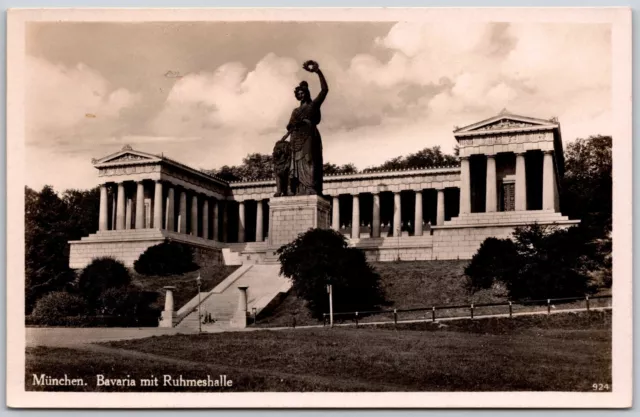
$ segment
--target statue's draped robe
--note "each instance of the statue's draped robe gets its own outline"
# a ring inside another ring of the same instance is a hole
[[[321,120],[320,107],[324,98],[323,93],[314,100],[309,103],[305,103],[293,110],[290,121],[287,127],[291,134],[292,159],[291,164],[290,177],[297,181],[296,195],[322,194],[322,172],[323,162],[321,137],[317,127]]]

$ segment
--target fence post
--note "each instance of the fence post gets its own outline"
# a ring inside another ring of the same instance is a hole
[[[323,327],[326,326],[326,322],[327,314],[325,313],[323,313]]]
[[[436,309],[434,305],[432,308],[432,321],[435,322],[436,320]]]
[[[591,311],[590,310],[590,307],[589,296],[587,295],[585,296],[586,306],[587,312]]]
[[[550,315],[551,309],[550,299],[547,299],[547,309],[548,315]]]
[[[394,326],[397,326],[397,318],[398,318],[397,314],[397,310],[398,309],[394,308],[394,313],[393,311],[394,319]]]
[[[472,320],[474,317],[474,305],[475,304],[471,303],[470,310],[470,316]]]
[[[512,318],[513,313],[512,308],[512,301],[509,301],[509,318]]]
[[[356,310],[355,315],[355,320],[356,328],[358,328],[358,313]]]

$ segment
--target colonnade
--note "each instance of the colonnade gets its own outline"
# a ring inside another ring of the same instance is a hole
[[[228,234],[228,213],[229,205],[227,201],[217,199],[211,196],[161,181],[153,181],[153,187],[144,186],[150,181],[136,181],[135,193],[127,192],[132,189],[123,182],[112,184],[101,184],[100,191],[99,231],[116,230],[141,229],[151,228],[162,229],[183,233],[211,240],[230,241]],[[265,240],[264,223],[264,200],[256,200],[256,221],[255,240],[259,242]],[[246,234],[245,201],[238,201],[238,212],[237,242],[245,242],[247,238]],[[113,191],[113,208],[111,212],[112,218],[109,222],[109,186]]]
[[[542,210],[555,210],[555,205],[557,188],[553,157],[553,151],[544,151],[543,163]],[[517,152],[515,160],[515,211],[524,211],[528,209],[527,204],[526,152]],[[496,170],[496,154],[486,154],[486,177],[485,212],[495,212],[499,209]],[[464,156],[459,158],[461,163],[460,186],[460,214],[471,214],[471,177],[469,156]]]
[[[414,224],[414,236],[419,236],[423,235],[423,225],[424,221],[423,204],[423,190],[415,190],[415,200],[413,224]],[[370,237],[376,238],[381,236],[380,193],[372,193],[373,198]],[[352,194],[351,238],[360,238],[360,193]],[[401,192],[398,191],[393,193],[393,218],[392,223],[393,231],[393,235],[399,234],[402,223],[402,205]],[[445,220],[445,198],[444,189],[437,189],[436,225],[443,225]],[[332,195],[332,229],[339,231],[341,226],[340,215],[340,195]]]

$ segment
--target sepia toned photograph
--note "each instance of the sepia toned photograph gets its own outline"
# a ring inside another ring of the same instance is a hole
[[[8,363],[8,405],[18,407],[522,407],[631,407],[631,14],[629,9],[512,9],[391,9],[13,10],[8,13]]]

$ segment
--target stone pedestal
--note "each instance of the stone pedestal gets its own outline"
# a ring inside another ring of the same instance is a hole
[[[248,300],[247,293],[248,286],[239,286],[238,289],[239,290],[238,297],[238,305],[236,311],[233,316],[231,320],[231,326],[235,328],[245,328],[247,325],[247,304]]]
[[[269,200],[269,216],[269,234],[268,243],[270,248],[276,249],[283,245],[291,242],[301,233],[313,228],[320,228],[327,229],[331,226],[330,219],[330,214],[331,206],[330,202],[321,196],[312,195],[310,196],[298,196],[274,197]]]
[[[158,327],[166,327],[170,328],[174,326],[177,320],[177,315],[174,310],[174,306],[173,291],[177,288],[172,286],[167,286],[163,288],[166,290],[165,299],[165,307],[162,313],[160,322]]]

